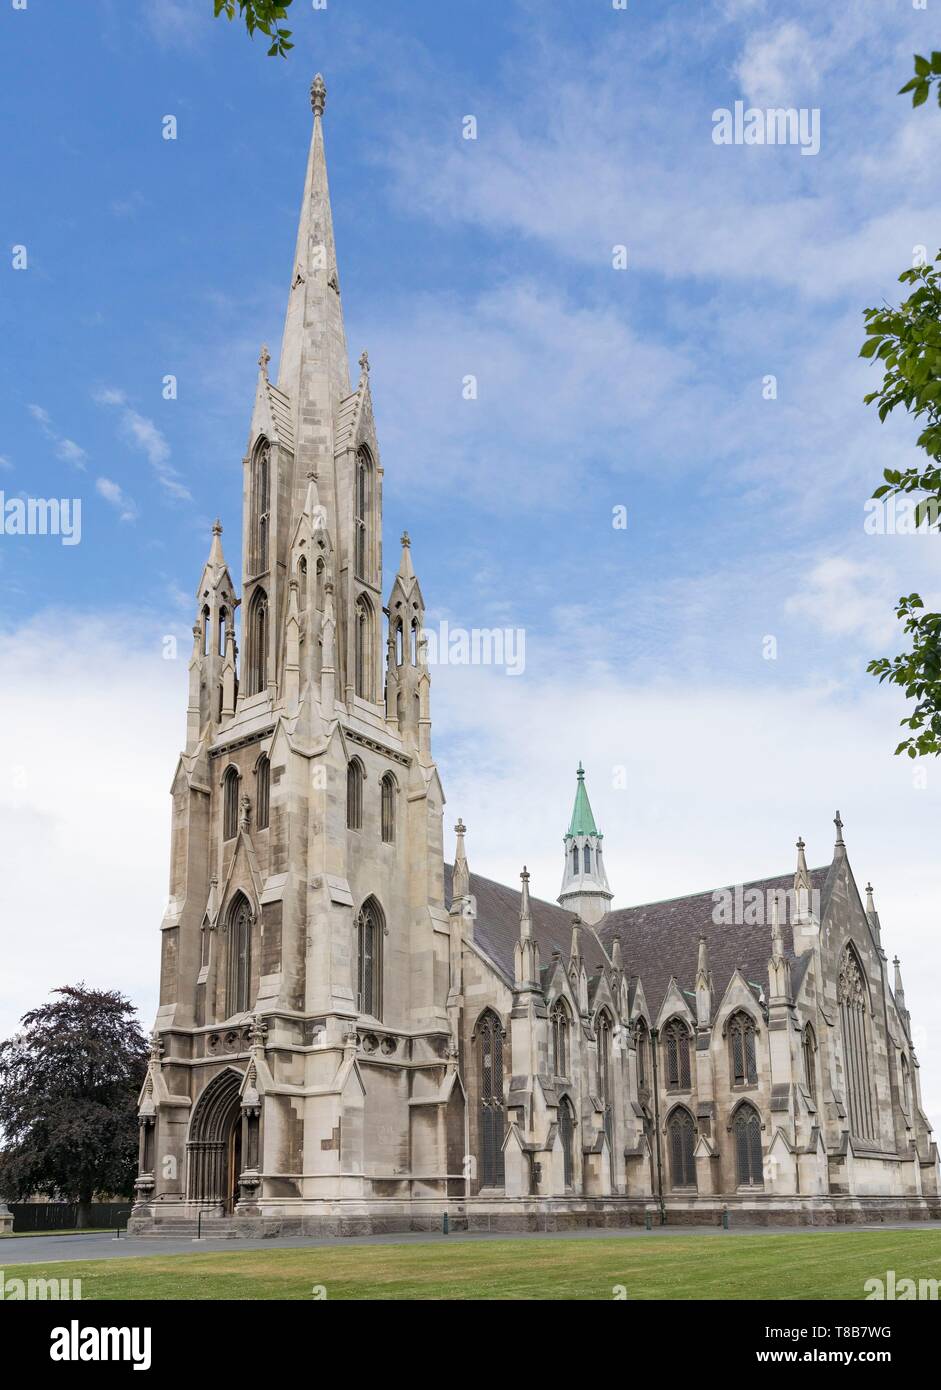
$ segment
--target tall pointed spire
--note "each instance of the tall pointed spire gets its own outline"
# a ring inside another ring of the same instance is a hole
[[[539,991],[540,961],[539,947],[533,933],[529,886],[530,875],[525,865],[520,875],[521,883],[519,939],[515,948],[515,984],[514,995],[518,1005],[521,996],[531,996]]]
[[[894,986],[893,991],[899,1011],[905,1012],[905,997],[900,968],[900,958],[896,955],[893,960],[894,974]]]
[[[467,896],[470,890],[469,882],[470,874],[465,848],[465,841],[466,827],[460,817],[455,826],[456,844],[452,880],[452,898],[456,899]]]
[[[521,875],[520,926],[520,939],[524,940],[532,937],[532,921],[529,888],[530,875],[526,866],[524,865]]]
[[[398,573],[398,577],[405,581],[410,581],[416,579],[411,554],[411,542],[407,530],[401,538],[402,553]]]
[[[597,829],[591,808],[585,783],[585,771],[580,760],[577,770],[577,784],[575,800],[568,832],[569,836],[586,835],[598,835]]]
[[[596,825],[585,784],[585,771],[580,761],[577,770],[576,793],[569,827],[564,837],[565,861],[562,885],[558,899],[562,906],[575,911],[591,926],[599,922],[607,912],[613,895],[609,886],[603,861],[603,837]]]
[[[332,426],[340,401],[350,394],[349,363],[343,320],[323,132],[323,113],[327,94],[322,77],[318,74],[311,85],[311,104],[314,118],[278,372],[278,388],[289,396],[294,420],[298,453],[307,467],[332,461]]]

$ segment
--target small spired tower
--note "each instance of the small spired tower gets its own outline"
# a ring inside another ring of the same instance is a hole
[[[602,835],[596,827],[587,792],[583,765],[579,763],[577,771],[577,788],[570,826],[564,838],[565,852],[565,868],[558,903],[590,925],[598,923],[607,913],[613,894],[609,887],[603,860]]]

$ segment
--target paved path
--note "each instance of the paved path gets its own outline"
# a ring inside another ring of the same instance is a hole
[[[439,1232],[411,1232],[359,1237],[287,1237],[256,1240],[206,1237],[202,1241],[174,1238],[115,1238],[108,1234],[72,1234],[57,1236],[13,1237],[0,1240],[0,1271],[14,1265],[216,1252],[232,1252],[275,1248],[294,1249],[342,1246],[482,1241],[516,1239],[650,1239],[692,1235],[719,1238],[737,1234],[782,1235],[844,1233],[863,1231],[911,1230],[931,1231],[941,1237],[941,1226],[933,1221],[843,1226],[770,1228],[739,1225],[726,1232],[717,1227],[656,1227],[648,1233],[643,1227],[613,1228],[588,1228],[551,1232],[519,1232],[515,1233],[459,1232],[445,1236]]]

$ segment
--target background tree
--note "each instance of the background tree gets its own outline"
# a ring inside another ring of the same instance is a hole
[[[285,57],[293,45],[290,41],[291,31],[280,26],[279,21],[287,17],[287,10],[293,0],[224,0],[213,0],[215,18],[223,14],[231,21],[237,13],[243,18],[250,36],[257,31],[272,39],[267,55]]]
[[[137,1098],[145,1076],[148,1049],[132,1004],[118,992],[89,990],[82,983],[53,991],[57,998],[22,1017],[20,1032],[0,1045],[0,1193],[9,1199],[41,1194],[79,1203],[78,1226],[87,1226],[95,1192],[126,1196],[132,1191],[138,1149]]]
[[[884,482],[873,494],[876,499],[908,493],[915,501],[914,522],[937,530],[941,511],[941,250],[936,261],[906,270],[898,279],[912,290],[900,305],[865,309],[866,339],[859,355],[882,362],[884,371],[881,387],[864,398],[867,404],[878,402],[880,421],[901,404],[922,428],[916,443],[927,458],[905,470],[884,469]],[[881,680],[900,685],[915,707],[900,723],[910,731],[894,750],[912,757],[941,754],[941,614],[927,611],[920,595],[915,593],[900,598],[896,611],[912,649],[894,658],[878,658],[866,668]],[[915,75],[900,91],[912,93],[913,107],[925,103],[934,82],[941,105],[941,51],[935,51],[930,60],[915,56]]]

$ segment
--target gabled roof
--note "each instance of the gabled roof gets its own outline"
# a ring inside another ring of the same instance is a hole
[[[772,950],[770,925],[718,924],[713,921],[715,899],[712,890],[687,896],[608,912],[597,932],[583,923],[582,948],[588,975],[596,973],[615,935],[620,935],[626,975],[640,977],[652,1016],[657,1016],[672,976],[683,990],[692,991],[696,979],[700,933],[705,935],[716,1000],[720,999],[737,967],[748,983],[767,989],[767,964]],[[518,938],[520,892],[471,872],[469,892],[477,898],[478,913],[474,940],[508,979],[513,980],[513,951]],[[533,928],[545,964],[556,947],[567,960],[571,938],[572,912],[531,896]],[[790,890],[794,872],[741,885],[746,890]],[[799,982],[807,965],[794,959],[791,924],[783,924],[786,954],[794,961],[792,969]],[[810,870],[811,883],[826,903],[825,885],[830,871],[830,865]],[[450,902],[452,868],[445,864],[445,893]]]

